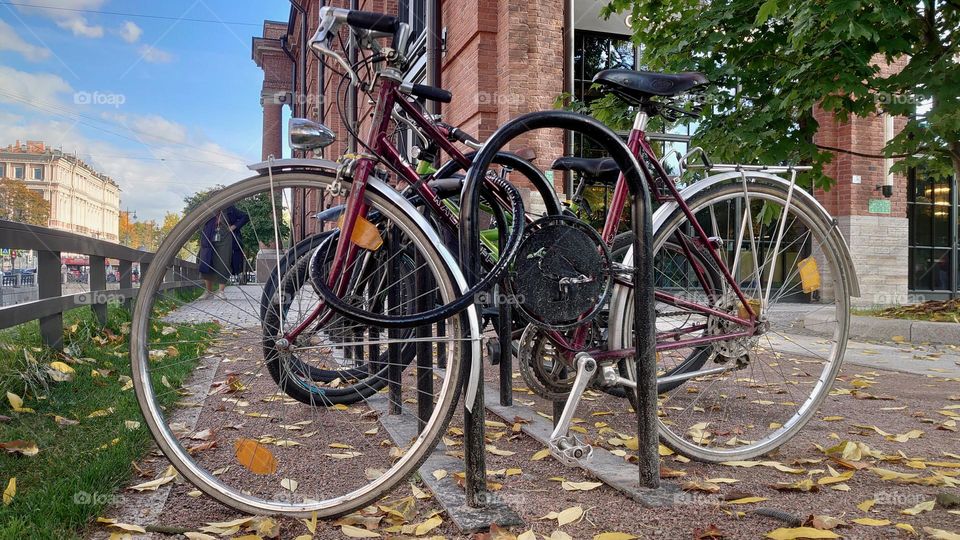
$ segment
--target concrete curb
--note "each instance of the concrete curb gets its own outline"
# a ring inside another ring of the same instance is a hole
[[[888,341],[894,336],[902,336],[904,340],[913,343],[942,343],[955,344],[960,343],[960,324],[943,322],[934,322],[898,319],[888,319],[855,315],[851,317],[850,332],[850,338],[857,339]],[[827,334],[827,329],[836,319],[831,315],[822,313],[812,313],[803,317],[800,321],[803,328],[819,333]]]

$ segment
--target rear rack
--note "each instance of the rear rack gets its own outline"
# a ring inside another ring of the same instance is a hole
[[[810,171],[814,167],[807,165],[761,165],[739,164],[725,164],[713,163],[701,147],[694,147],[687,152],[679,161],[679,167],[681,171],[690,170],[705,170],[711,172],[739,172],[743,171],[764,172],[775,174],[793,173],[797,172]],[[702,163],[689,163],[690,159],[696,155]]]

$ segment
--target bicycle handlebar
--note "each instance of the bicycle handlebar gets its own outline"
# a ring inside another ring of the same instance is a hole
[[[352,27],[392,34],[395,34],[399,28],[400,21],[396,17],[380,13],[354,10],[347,10],[346,21]]]

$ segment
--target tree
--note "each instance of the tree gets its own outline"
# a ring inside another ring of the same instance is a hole
[[[175,226],[179,223],[181,216],[176,212],[166,212],[161,226],[159,231],[161,240],[165,238]]]
[[[2,177],[0,181],[0,219],[47,227],[50,216],[50,203],[44,199],[41,193],[30,189],[21,181]]]
[[[130,218],[130,212],[126,211],[120,211],[119,216],[118,234],[119,244],[130,247],[135,247],[132,242],[133,238],[133,223]]]
[[[812,113],[818,104],[844,121],[852,115],[863,116],[883,112],[910,117],[905,129],[884,148],[883,157],[907,157],[896,168],[922,164],[934,172],[960,172],[960,53],[960,3],[956,0],[890,0],[882,3],[857,0],[768,0],[761,2],[742,0],[669,0],[665,1],[613,0],[604,10],[605,15],[630,10],[636,41],[643,47],[641,59],[647,69],[671,71],[692,70],[704,72],[714,84],[706,102],[705,114],[698,131],[698,142],[719,159],[744,162],[807,162],[815,165],[821,182],[828,181],[818,172],[831,157],[830,148],[815,145],[812,138],[818,127]],[[893,64],[901,66],[898,72],[884,67]]]

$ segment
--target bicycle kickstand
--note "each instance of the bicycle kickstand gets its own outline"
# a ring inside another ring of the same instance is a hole
[[[572,388],[561,415],[550,437],[549,449],[551,453],[558,461],[567,466],[577,466],[580,461],[589,459],[592,454],[592,447],[584,442],[574,434],[569,433],[569,426],[584,391],[597,372],[597,364],[595,359],[585,352],[576,354],[575,361],[577,372]]]

